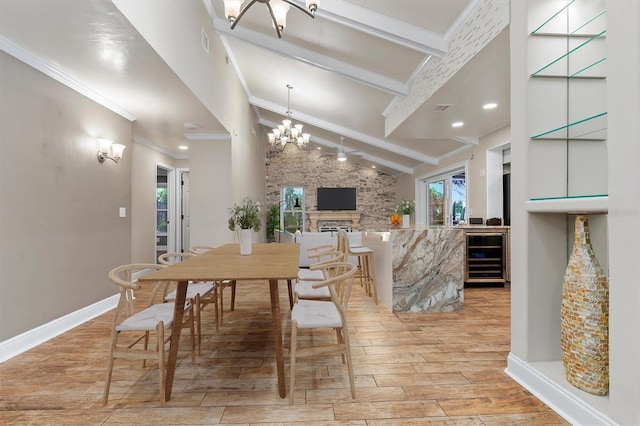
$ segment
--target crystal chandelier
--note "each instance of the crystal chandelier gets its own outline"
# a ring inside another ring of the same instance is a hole
[[[320,4],[320,0],[306,0],[306,9],[302,7],[290,0],[252,0],[241,10],[241,6],[244,0],[224,0],[225,12],[226,19],[232,24],[230,29],[234,29],[237,24],[249,8],[257,2],[265,4],[271,17],[273,25],[276,30],[278,37],[281,38],[281,34],[286,26],[286,16],[291,5],[313,18]]]
[[[310,134],[302,132],[303,124],[292,124],[291,116],[292,114],[290,106],[290,93],[293,88],[291,85],[287,85],[288,91],[288,102],[286,116],[288,117],[282,121],[283,124],[277,126],[277,128],[272,129],[272,133],[268,133],[268,141],[271,146],[279,146],[284,149],[287,143],[291,143],[302,149],[307,145],[310,139]]]

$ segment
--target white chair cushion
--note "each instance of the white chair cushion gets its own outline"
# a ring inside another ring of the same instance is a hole
[[[165,303],[163,304],[156,304],[132,315],[116,327],[116,331],[151,331],[155,330],[157,325],[160,321],[164,322],[164,328],[167,329],[171,327],[173,323],[174,308],[174,304],[170,303]]]
[[[366,254],[373,253],[373,250],[365,246],[351,246],[349,249],[350,252],[354,254]]]
[[[325,279],[324,274],[322,270],[311,270],[302,268],[298,270],[298,277],[300,281],[305,280],[323,280]]]
[[[333,328],[342,327],[342,323],[339,312],[333,302],[329,301],[322,301],[308,300],[300,299],[294,306],[291,312],[291,319],[297,321],[297,328]]]
[[[295,291],[298,295],[299,298],[305,299],[330,298],[330,292],[327,286],[319,287],[321,288],[313,288],[313,284],[317,283],[319,281],[302,281],[302,280],[297,283],[295,287]]]
[[[209,293],[214,289],[215,285],[211,282],[198,282],[196,283],[189,283],[187,289],[186,299],[194,299],[198,293],[201,297]],[[174,301],[176,298],[176,289],[165,296],[165,301]]]

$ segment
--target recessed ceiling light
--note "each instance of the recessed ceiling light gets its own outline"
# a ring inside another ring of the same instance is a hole
[[[322,149],[319,145],[317,148],[317,150],[321,150]]]
[[[377,167],[374,165],[370,166],[374,169]]]
[[[185,145],[180,145],[178,148],[181,150],[188,150],[188,147]]]
[[[463,122],[459,121],[460,122],[455,122],[450,125],[455,128],[461,127],[465,124]]]
[[[484,105],[483,104],[483,109],[487,110],[494,109],[497,107],[497,103],[488,103]]]

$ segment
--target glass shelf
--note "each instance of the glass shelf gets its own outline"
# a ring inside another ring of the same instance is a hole
[[[543,28],[549,24],[562,13],[566,11],[569,13],[569,9],[571,5],[575,3],[576,0],[572,0],[569,2],[544,22],[531,32],[531,35],[550,35],[561,34],[559,33],[545,33],[541,32],[542,28]],[[578,33],[578,32],[594,22],[606,13],[605,9],[575,28],[573,31],[569,31],[565,36],[581,36],[585,33]]]
[[[608,194],[595,194],[591,195],[570,196],[550,197],[540,197],[532,198],[525,203],[526,211],[532,213],[560,213],[575,214],[579,213],[602,214],[608,213]]]
[[[606,133],[607,128],[606,119],[607,112],[603,112],[550,130],[531,136],[531,140],[562,140],[585,141],[603,141],[607,140]],[[565,134],[560,134],[563,130]]]
[[[545,65],[536,71],[531,74],[531,76],[535,76],[540,74],[543,71],[548,68],[577,51],[586,46],[593,41],[599,39],[604,38],[605,30],[604,30],[599,33],[591,37],[587,40],[575,47],[569,50],[565,53],[551,62]],[[585,67],[580,70],[573,73],[570,75],[575,75],[580,73],[604,61],[607,58],[602,58]]]

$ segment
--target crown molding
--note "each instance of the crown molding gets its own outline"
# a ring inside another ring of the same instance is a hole
[[[186,139],[191,140],[231,140],[231,135],[227,133],[213,133],[209,134],[205,133],[185,133],[184,135]]]
[[[136,143],[143,145],[157,152],[159,152],[168,156],[175,159],[188,159],[188,155],[184,154],[177,154],[159,146],[149,141],[144,138],[137,135],[133,135],[132,140]]]
[[[0,36],[0,50],[1,50],[55,80],[108,109],[128,120],[133,121],[137,120],[137,116],[131,113],[87,86],[84,85],[72,78],[56,67],[37,56],[17,45],[3,36]]]

